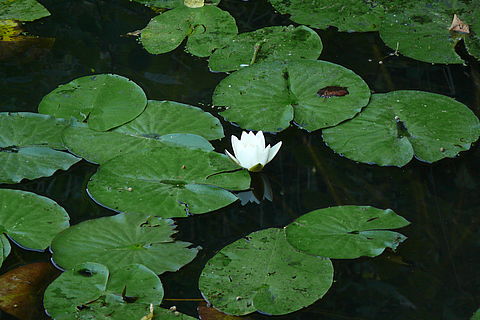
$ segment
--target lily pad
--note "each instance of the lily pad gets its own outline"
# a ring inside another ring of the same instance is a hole
[[[236,36],[227,43],[225,47],[215,50],[209,59],[209,66],[212,71],[222,71],[226,72],[239,69],[257,62],[278,60],[307,59],[317,59],[322,51],[323,47],[321,40],[317,33],[311,29],[305,26],[296,27],[292,26],[284,27],[278,26],[264,28],[251,32],[243,33]]]
[[[179,312],[177,311],[173,311],[168,309],[160,308],[155,308],[154,311],[154,315],[152,319],[153,320],[196,320],[199,318],[195,318]]]
[[[381,22],[381,18],[384,11],[382,6],[376,1],[341,0],[337,1],[323,0],[308,1],[300,0],[269,0],[276,10],[283,14],[289,14],[292,21],[302,24],[317,28],[324,29],[330,26],[335,26],[341,31],[377,31]]]
[[[0,0],[0,20],[10,20],[31,21],[45,17],[50,15],[49,11],[39,3],[34,0]]]
[[[100,204],[116,211],[148,213],[163,217],[185,217],[191,214],[198,214],[212,211],[231,204],[238,199],[234,194],[224,189],[235,190],[243,190],[249,188],[250,178],[245,170],[238,171],[238,166],[231,161],[227,156],[217,153],[185,148],[163,147],[126,154],[113,159],[103,164],[93,176],[88,184],[88,192],[93,199]]]
[[[81,160],[71,154],[55,150],[56,149],[64,149],[61,139],[61,133],[68,124],[64,121],[58,120],[52,117],[33,113],[6,113],[0,113],[0,164],[0,183],[17,183],[24,179],[35,179],[40,177],[49,176],[59,169],[67,170],[72,165]]]
[[[224,136],[222,127],[218,119],[196,107],[169,101],[155,101],[151,100],[142,114],[132,121],[109,132],[99,132],[91,130],[84,124],[75,124],[64,131],[63,139],[69,151],[84,158],[89,161],[97,163],[103,163],[119,155],[151,147],[160,147],[168,145],[175,146],[181,146],[209,151],[213,151],[213,147],[207,140],[219,139]]]
[[[107,319],[124,320],[139,319],[148,312],[150,304],[159,305],[163,298],[163,287],[157,275],[145,266],[138,264],[132,264],[118,269],[110,273],[106,266],[96,263],[87,262],[79,265],[74,268],[63,273],[47,288],[44,298],[44,305],[47,313],[55,319]]]
[[[153,18],[149,23],[141,32],[141,42],[144,47],[149,53],[156,54],[166,53],[175,49],[182,43],[185,38],[188,38],[186,46],[187,51],[193,55],[201,57],[205,57],[210,56],[214,49],[224,46],[225,43],[238,32],[234,19],[229,13],[214,6],[205,6],[198,8],[179,7],[163,13]]]
[[[51,249],[55,263],[65,269],[70,269],[81,263],[88,262],[94,262],[103,264],[108,267],[111,272],[130,264],[143,264],[158,274],[168,271],[176,271],[192,260],[198,252],[198,248],[188,248],[191,244],[187,242],[175,241],[172,238],[175,226],[173,221],[169,219],[163,219],[147,214],[135,214],[118,214],[114,216],[100,218],[82,222],[69,228],[56,236],[51,245]]]
[[[384,229],[394,229],[406,226],[409,222],[396,214],[391,209],[383,210],[366,206],[339,206],[324,209],[316,210],[299,217],[286,228],[287,241],[294,247],[303,252],[317,256],[341,259],[351,259],[366,256],[372,257],[380,255],[387,247],[394,249],[407,238],[402,234]]]
[[[29,192],[17,190],[4,189],[0,189],[0,229],[0,262],[8,255],[10,248],[8,241],[2,234],[6,234],[17,243],[23,247],[38,250],[43,250],[47,248],[56,234],[69,227],[69,219],[68,215],[62,207],[52,200]]]
[[[77,78],[66,84],[60,86],[45,96],[43,98],[39,105],[38,112],[45,114],[49,114],[57,118],[63,118],[68,119],[73,118],[79,121],[88,123],[89,128],[99,131],[105,131],[123,124],[132,120],[142,113],[146,107],[147,101],[145,94],[141,88],[132,81],[122,76],[111,74],[101,74]]]
[[[213,98],[214,105],[228,107],[221,114],[226,120],[237,123],[241,127],[245,129],[276,132],[286,129],[293,119],[299,127],[311,131],[335,125],[354,116],[369,102],[370,91],[366,83],[352,71],[341,66],[326,61],[308,60],[299,60],[284,62],[277,61],[259,63],[233,73],[221,81],[215,90]]]
[[[394,6],[389,11],[381,25],[380,31],[380,35],[385,44],[406,56],[422,61],[434,63],[463,63],[463,60],[459,57],[455,51],[455,45],[465,36],[460,33],[449,31],[454,12],[453,10],[440,2],[426,1],[413,1],[399,6]]]
[[[284,229],[272,228],[255,232],[223,248],[211,259],[207,263],[200,276],[199,287],[207,301],[215,308],[227,314],[242,315],[257,311],[271,315],[277,315],[286,314],[306,307],[322,297],[328,290],[332,284],[333,276],[333,268],[330,259],[311,256],[297,251],[286,241]]]
[[[401,167],[408,163],[414,156],[421,161],[434,162],[447,157],[454,157],[461,151],[468,150],[473,142],[477,140],[480,134],[480,122],[473,112],[464,105],[451,98],[442,95],[418,91],[395,91],[390,93],[373,95],[370,104],[355,118],[332,128],[323,131],[324,142],[336,152],[352,160],[384,166],[392,165]]]
[[[179,7],[184,7],[186,2],[188,5],[188,0],[134,0],[132,1],[138,2],[150,7],[169,9],[171,9]],[[221,1],[219,0],[208,0],[206,1],[208,5],[217,5]]]

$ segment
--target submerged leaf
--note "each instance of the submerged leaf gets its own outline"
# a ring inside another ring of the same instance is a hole
[[[303,215],[287,226],[286,233],[288,242],[297,249],[303,252],[317,256],[340,259],[351,259],[366,256],[374,257],[382,253],[388,247],[394,249],[407,238],[401,234],[386,230],[400,228],[410,224],[407,220],[397,215],[390,209],[384,210],[363,206],[340,206],[316,210]]]
[[[77,78],[66,84],[60,86],[45,96],[40,103],[38,109],[39,113],[48,114],[58,118],[70,119],[73,118],[79,121],[88,123],[89,128],[99,131],[105,131],[123,124],[132,120],[142,113],[146,106],[147,102],[145,94],[141,88],[132,81],[122,76],[111,74],[101,74]]]
[[[196,256],[198,248],[188,248],[191,244],[187,242],[175,241],[172,237],[175,232],[175,226],[172,220],[158,218],[151,215],[130,213],[132,214],[122,214],[85,221],[71,227],[58,235],[52,242],[51,249],[55,263],[66,269],[70,269],[81,263],[88,262],[100,263],[108,267],[112,272],[127,265],[138,263],[146,266],[158,274],[168,271],[176,271],[189,262]]]
[[[322,297],[328,290],[332,284],[333,268],[329,259],[311,256],[297,251],[286,242],[284,229],[272,228],[255,232],[223,248],[211,259],[207,263],[200,276],[199,287],[207,301],[215,308],[228,314],[243,315],[257,311],[273,315],[279,315],[293,312],[309,305]]]
[[[390,93],[373,95],[369,105],[356,117],[335,127],[324,130],[323,137],[328,146],[338,153],[352,160],[386,166],[390,165],[403,166],[409,162],[415,154],[416,159],[428,162],[434,162],[447,157],[455,157],[460,151],[468,150],[473,142],[477,140],[480,134],[480,122],[473,112],[464,105],[446,96],[420,91],[395,91]]]

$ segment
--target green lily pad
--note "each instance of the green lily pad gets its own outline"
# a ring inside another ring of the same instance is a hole
[[[113,159],[103,164],[93,176],[88,184],[88,191],[90,195],[97,203],[117,211],[148,213],[163,217],[184,217],[191,214],[198,214],[212,211],[224,207],[239,199],[226,189],[233,190],[243,190],[249,188],[250,182],[249,174],[244,170],[238,171],[238,166],[231,161],[227,156],[217,153],[185,148],[163,147],[126,154]]]
[[[138,2],[150,7],[169,9],[171,9],[181,7],[185,7],[185,0],[131,0],[137,2]],[[206,1],[208,5],[218,5],[220,1],[221,0],[208,0]]]
[[[7,258],[11,251],[11,247],[9,242],[7,238],[6,238],[4,234],[0,234],[0,266],[2,265],[3,261]]]
[[[297,251],[285,240],[285,233],[283,229],[272,228],[255,232],[223,248],[211,259],[207,263],[199,279],[199,287],[207,301],[215,308],[227,314],[242,315],[258,311],[265,314],[276,315],[286,314],[304,308],[322,297],[328,290],[332,284],[333,276],[333,268],[330,259],[311,256]]]
[[[196,256],[199,248],[188,248],[191,244],[187,242],[175,241],[172,238],[175,226],[172,220],[159,218],[152,215],[130,213],[132,214],[122,214],[85,221],[71,227],[57,235],[51,244],[51,249],[55,263],[65,269],[70,269],[81,263],[88,262],[94,262],[103,264],[108,267],[111,272],[130,264],[142,264],[159,274],[169,271],[176,271],[189,262]]]
[[[442,95],[418,91],[395,91],[390,93],[373,95],[370,104],[355,118],[332,128],[323,131],[323,137],[328,146],[338,153],[352,160],[384,166],[392,165],[401,167],[409,162],[413,156],[422,161],[429,162],[434,162],[447,157],[454,157],[461,151],[468,150],[473,142],[477,140],[480,134],[480,122],[473,112],[464,105],[451,98]]]
[[[308,1],[300,0],[269,0],[276,10],[283,14],[289,14],[292,21],[302,24],[317,28],[324,29],[330,26],[335,26],[341,31],[376,31],[381,23],[381,19],[384,9],[375,1],[341,0],[337,1],[323,0]]]
[[[404,55],[418,60],[433,63],[463,63],[463,60],[459,57],[455,51],[455,45],[465,36],[456,32],[448,31],[455,11],[440,2],[424,1],[413,1],[399,6],[394,6],[385,17],[380,29],[380,36],[387,46],[397,50]]]
[[[56,234],[69,227],[69,216],[62,207],[52,200],[29,192],[17,190],[4,189],[0,189],[0,229],[0,265],[10,252],[10,244],[3,234],[6,234],[18,244],[23,247],[36,250],[43,250],[47,248]]]
[[[58,120],[49,116],[31,113],[6,113],[0,113],[0,164],[0,183],[17,183],[24,179],[35,179],[41,177],[49,176],[59,169],[67,170],[72,165],[82,160],[68,153],[55,150],[56,149],[64,149],[61,139],[61,133],[68,124],[64,121]]]
[[[110,274],[106,266],[96,263],[88,262],[79,265],[72,269],[65,272],[49,285],[44,295],[44,305],[47,312],[53,319],[92,319],[105,320],[109,319],[124,320],[139,319],[148,313],[150,304],[159,305],[164,297],[163,287],[157,275],[146,267],[140,264],[132,264],[118,269]]]
[[[49,11],[38,2],[34,0],[0,0],[0,20],[12,20],[27,21],[31,21],[45,17],[50,15]]]
[[[179,312],[177,311],[173,311],[168,309],[160,308],[155,308],[154,311],[154,315],[153,320],[196,320],[199,318],[195,318]]]
[[[91,130],[84,124],[75,124],[64,131],[63,140],[69,151],[84,158],[89,161],[97,163],[103,163],[117,156],[130,152],[152,147],[160,147],[168,145],[175,146],[181,146],[209,151],[213,151],[213,147],[207,140],[219,139],[224,136],[222,127],[218,119],[196,107],[169,101],[155,101],[151,100],[142,114],[132,121],[109,132],[99,132]]]
[[[317,33],[311,29],[305,26],[294,27],[290,26],[286,27],[278,26],[264,28],[251,32],[243,33],[236,36],[227,43],[225,47],[215,50],[209,59],[209,66],[211,70],[227,72],[239,69],[257,62],[278,60],[307,59],[317,59],[322,51],[323,47],[321,40]]]
[[[215,90],[213,98],[214,105],[228,107],[221,114],[226,120],[237,123],[241,127],[245,129],[276,132],[286,129],[292,120],[300,127],[311,131],[335,125],[354,116],[369,102],[370,91],[366,83],[352,71],[341,66],[326,61],[308,60],[286,61],[266,62],[256,64],[233,73],[221,81]]]
[[[45,96],[43,98],[39,105],[38,112],[45,114],[49,114],[57,118],[74,119],[88,123],[89,128],[99,131],[105,131],[123,124],[132,120],[142,113],[146,107],[147,101],[145,94],[138,85],[126,78],[118,75],[110,74],[100,74],[77,78],[66,84],[60,86]]]
[[[351,259],[366,256],[372,257],[380,255],[387,247],[395,250],[398,245],[406,239],[402,234],[384,229],[394,229],[406,226],[409,222],[396,214],[391,209],[383,210],[366,206],[339,206],[324,209],[316,210],[303,215],[287,226],[286,230],[287,240],[292,246],[303,252],[317,256],[341,259]]]
[[[156,54],[166,53],[175,49],[188,37],[186,48],[188,52],[195,56],[204,57],[210,56],[214,49],[221,47],[232,37],[238,33],[234,18],[229,13],[214,6],[206,6],[199,8],[180,7],[161,14],[153,18],[149,23],[141,32],[141,42],[144,47],[149,53]]]

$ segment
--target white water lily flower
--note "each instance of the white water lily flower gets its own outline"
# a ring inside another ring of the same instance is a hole
[[[262,131],[258,131],[256,135],[252,132],[246,133],[248,132],[243,131],[240,140],[235,136],[232,135],[231,139],[233,150],[235,157],[226,150],[226,154],[235,162],[242,167],[248,169],[249,171],[256,172],[261,171],[265,165],[273,159],[280,149],[282,142],[278,143],[272,147],[269,145],[265,148],[265,139]]]

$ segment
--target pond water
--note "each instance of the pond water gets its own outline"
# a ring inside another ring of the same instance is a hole
[[[412,223],[399,231],[409,238],[395,251],[388,250],[378,257],[348,260],[332,259],[335,272],[333,285],[324,297],[308,308],[274,319],[467,319],[480,306],[479,245],[480,177],[479,172],[480,150],[477,145],[455,158],[449,158],[430,164],[414,160],[402,168],[386,167],[357,163],[336,154],[323,143],[320,130],[310,134],[293,126],[275,135],[267,135],[267,142],[284,141],[280,153],[263,171],[272,186],[273,200],[242,205],[239,201],[218,211],[186,218],[174,219],[178,225],[177,239],[188,241],[203,248],[193,262],[174,273],[168,272],[160,276],[165,288],[165,307],[176,306],[180,311],[196,317],[199,301],[202,297],[198,288],[198,278],[206,262],[220,249],[254,231],[272,227],[283,227],[304,213],[317,209],[340,205],[369,205],[379,208],[390,208]],[[225,122],[211,106],[211,99],[214,88],[227,74],[209,72],[207,60],[189,55],[182,46],[169,54],[149,55],[133,37],[124,36],[129,32],[143,28],[155,14],[149,8],[127,0],[42,0],[42,4],[50,10],[52,16],[26,25],[27,32],[49,39],[15,51],[0,53],[0,111],[36,111],[41,98],[59,85],[81,76],[97,73],[113,73],[127,77],[141,86],[149,99],[177,101],[198,106],[220,118],[227,138],[213,142],[216,151],[221,152],[230,146],[230,134],[240,135],[241,129]],[[401,56],[389,56],[392,50],[384,46],[377,33],[341,33],[329,29],[318,31],[324,46],[320,59],[341,65],[352,70],[362,77],[374,93],[406,89],[421,90],[450,96],[470,107],[478,116],[480,112],[480,65],[473,60],[466,65],[433,65]],[[89,178],[96,170],[96,165],[81,161],[67,171],[58,171],[53,176],[0,187],[30,191],[57,201],[70,214],[71,224],[116,213],[98,205],[87,195],[85,188]],[[267,26],[292,24],[287,17],[277,14],[265,0],[247,1],[222,0],[220,7],[235,17],[240,33]],[[1,274],[25,263],[50,260],[50,254],[27,251],[16,247],[0,269]],[[267,319],[266,315],[252,314],[249,319]],[[13,319],[1,312],[0,319]]]

